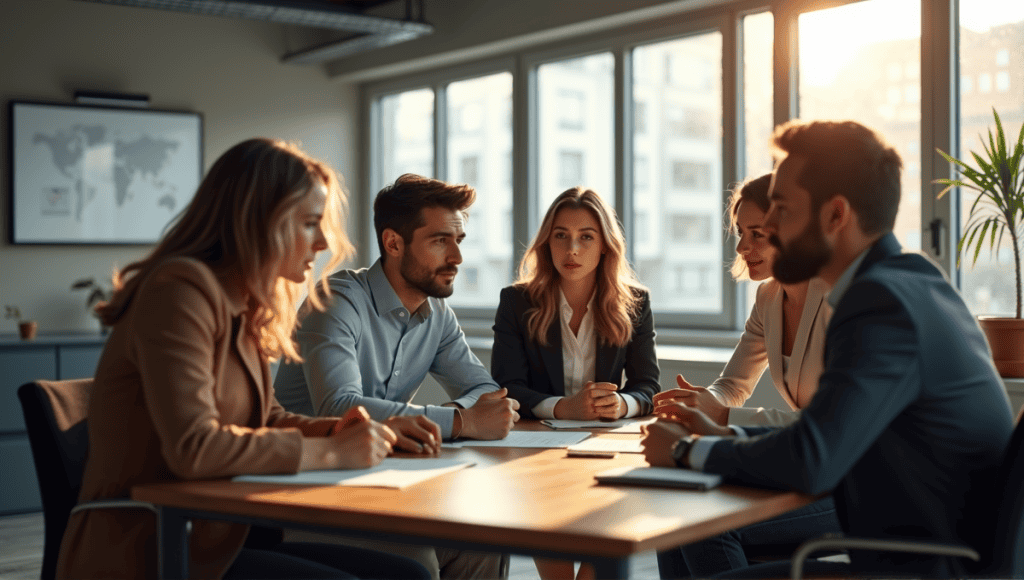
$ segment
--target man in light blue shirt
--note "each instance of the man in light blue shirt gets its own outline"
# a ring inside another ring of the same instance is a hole
[[[363,405],[374,419],[387,424],[398,435],[398,448],[415,452],[437,452],[441,438],[502,439],[519,418],[517,401],[507,398],[471,350],[451,308],[444,299],[452,294],[454,280],[462,260],[459,244],[463,241],[466,211],[476,198],[473,188],[407,174],[379,193],[374,204],[374,221],[381,258],[368,269],[340,271],[330,277],[330,304],[324,312],[313,310],[304,316],[296,336],[304,362],[300,365],[281,365],[274,386],[278,400],[288,411],[323,416],[340,416],[354,406]],[[443,578],[500,576],[503,559],[497,555],[464,553],[437,548],[435,561],[424,560],[421,553],[389,547],[419,560]],[[444,405],[415,405],[410,402],[429,371],[453,399]]]

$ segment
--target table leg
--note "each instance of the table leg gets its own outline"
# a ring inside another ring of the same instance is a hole
[[[190,520],[184,513],[174,509],[163,507],[160,511],[160,533],[158,537],[158,563],[161,580],[183,580],[189,577],[188,571],[189,563],[188,529]]]
[[[603,558],[592,561],[595,574],[595,580],[624,580],[628,579],[629,573],[629,558]]]

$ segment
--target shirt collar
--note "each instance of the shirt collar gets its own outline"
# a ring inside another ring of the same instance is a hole
[[[858,256],[847,268],[833,286],[828,295],[828,301],[831,307],[834,309],[849,287],[853,279],[861,264],[866,257],[872,246],[870,246],[862,251]]]
[[[559,286],[559,309],[565,319],[567,320],[571,319],[573,312],[572,308],[568,303],[561,288]],[[587,304],[587,314],[592,313],[596,294],[596,289],[591,295],[590,299]]]
[[[399,310],[405,311],[405,308],[384,272],[382,261],[378,258],[371,266],[366,274],[371,293],[378,316],[388,313],[395,313]],[[429,297],[416,312],[422,319],[426,320],[432,312]]]

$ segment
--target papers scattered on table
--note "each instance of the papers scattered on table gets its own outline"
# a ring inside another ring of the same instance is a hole
[[[579,443],[591,435],[586,432],[560,432],[538,431],[511,431],[506,438],[499,440],[464,440],[442,444],[442,447],[460,448],[465,446],[484,447],[540,448],[564,448]]]
[[[643,453],[640,439],[620,439],[596,437],[592,437],[578,444],[570,446],[568,450],[589,451],[603,451],[629,453]]]
[[[447,473],[474,465],[474,462],[434,458],[386,458],[375,467],[364,469],[310,471],[287,475],[244,475],[234,477],[232,481],[303,485],[325,485],[402,489]]]
[[[677,468],[655,467],[630,467],[626,466],[612,469],[596,474],[595,479],[600,483],[669,487],[706,491],[719,485],[723,479],[718,475]]]
[[[573,420],[547,419],[541,421],[542,424],[552,429],[558,430],[567,429],[608,429],[613,433],[640,433],[640,426],[654,421],[656,418],[645,418],[643,419],[621,419],[614,421],[605,421],[593,420],[589,421]]]

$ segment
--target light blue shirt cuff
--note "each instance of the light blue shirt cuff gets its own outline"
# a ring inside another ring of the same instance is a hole
[[[455,410],[454,408],[433,405],[429,405],[424,408],[424,414],[430,419],[439,425],[443,439],[451,439],[453,431]]]
[[[702,471],[712,448],[718,442],[725,438],[724,437],[714,436],[701,436],[694,442],[689,451],[688,462],[691,469]],[[737,426],[729,425],[735,434],[735,439],[747,439],[747,434],[743,429]]]
[[[563,397],[552,396],[543,400],[532,408],[531,410],[536,417],[542,419],[555,419],[554,410],[556,405]]]

